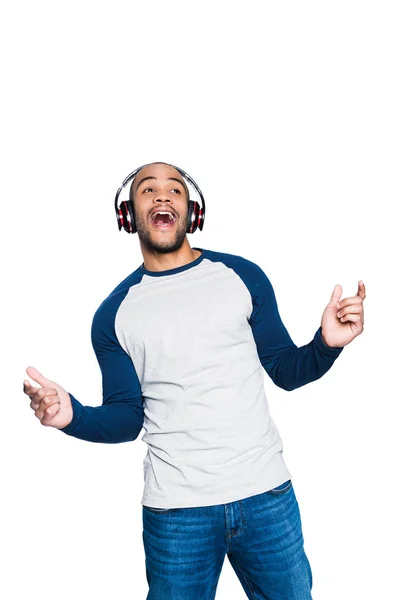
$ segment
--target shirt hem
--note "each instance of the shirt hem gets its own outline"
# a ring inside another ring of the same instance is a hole
[[[263,493],[272,489],[293,478],[285,463],[281,454],[278,452],[272,460],[271,467],[273,462],[277,462],[279,466],[274,465],[274,477],[265,480],[264,485],[258,485],[253,488],[246,486],[246,490],[241,493],[231,491],[217,497],[212,497],[202,494],[197,495],[193,494],[193,499],[180,501],[178,502],[172,499],[165,499],[160,505],[160,499],[143,494],[141,504],[153,508],[159,508],[163,509],[174,508],[195,508],[225,504],[245,499],[249,497]]]

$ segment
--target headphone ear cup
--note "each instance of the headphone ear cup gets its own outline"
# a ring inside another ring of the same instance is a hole
[[[120,207],[122,218],[122,225],[125,230],[129,233],[136,233],[136,228],[133,210],[133,206],[132,201],[128,200],[130,201],[125,201],[121,202]]]
[[[190,200],[188,210],[188,220],[187,233],[192,233],[198,229],[203,230],[204,214],[200,205],[197,201]]]
[[[196,208],[196,227],[197,227],[201,230],[203,229],[205,214],[201,205],[197,202],[195,202]]]
[[[195,210],[195,206],[196,202],[189,200],[188,205],[188,217],[186,233],[193,233],[196,229]]]

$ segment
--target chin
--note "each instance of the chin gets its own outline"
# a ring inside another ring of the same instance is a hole
[[[145,247],[151,251],[155,251],[161,253],[166,253],[174,251],[179,250],[184,242],[186,235],[183,231],[183,235],[179,235],[179,231],[174,233],[176,234],[170,237],[165,236],[164,239],[160,239],[155,240],[151,234],[150,230],[143,231],[137,232],[141,242]]]

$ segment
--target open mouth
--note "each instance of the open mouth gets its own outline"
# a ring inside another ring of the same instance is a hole
[[[152,214],[150,221],[153,226],[158,229],[171,229],[174,225],[177,219],[175,215],[168,211],[164,211],[160,210]]]

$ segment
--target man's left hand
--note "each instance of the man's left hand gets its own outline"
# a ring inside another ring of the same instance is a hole
[[[363,332],[364,328],[364,311],[363,302],[366,296],[365,286],[363,282],[359,280],[357,293],[355,296],[346,298],[340,300],[342,293],[342,286],[336,285],[330,300],[323,314],[321,324],[323,339],[326,345],[332,347],[342,347],[348,344],[357,336]]]

